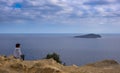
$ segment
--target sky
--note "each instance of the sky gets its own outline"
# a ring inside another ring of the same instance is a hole
[[[120,33],[120,0],[0,0],[0,33]]]

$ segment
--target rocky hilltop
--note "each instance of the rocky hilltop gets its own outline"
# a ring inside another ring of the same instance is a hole
[[[76,38],[101,38],[101,35],[95,34],[86,34],[86,35],[74,36]]]
[[[106,60],[94,63],[88,64],[83,66],[79,66],[81,67],[75,65],[69,66],[64,66],[58,63],[52,59],[37,60],[31,61],[26,61],[28,60],[23,61],[18,59],[14,59],[12,56],[5,58],[7,57],[1,56],[0,59],[0,73],[120,73],[120,66],[116,61],[112,60]]]

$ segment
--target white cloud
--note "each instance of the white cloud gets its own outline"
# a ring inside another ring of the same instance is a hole
[[[71,23],[76,24],[78,23],[83,24],[91,24],[96,23],[98,22],[93,22],[98,20],[99,23],[99,18],[110,17],[120,17],[120,1],[118,0],[101,0],[101,3],[100,1],[92,0],[0,0],[0,13],[1,11],[0,18],[1,18],[0,21],[13,20],[13,21],[18,20],[22,20],[26,21],[33,20],[33,21],[40,20],[51,20],[57,22],[55,21],[59,22],[63,23],[61,22],[66,23],[68,22],[63,20],[67,20]],[[22,8],[14,8],[12,5],[16,3],[20,3],[22,6]],[[103,19],[100,23],[106,23]],[[113,23],[118,23],[119,21],[115,22]],[[87,22],[85,21],[86,19],[87,21]],[[105,2],[107,3],[102,3]],[[89,19],[90,18],[92,19]]]

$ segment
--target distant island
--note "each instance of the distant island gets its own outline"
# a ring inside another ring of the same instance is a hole
[[[101,38],[102,36],[98,34],[86,34],[86,35],[74,36],[76,38]]]

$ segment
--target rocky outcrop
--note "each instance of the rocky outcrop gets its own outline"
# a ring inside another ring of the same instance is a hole
[[[15,58],[11,56],[7,58],[8,57],[1,56],[0,59],[0,73],[66,73],[68,72],[64,72],[61,68],[65,67],[64,66],[58,63],[52,59],[37,60],[33,61],[24,61],[17,59],[13,59]]]
[[[76,65],[68,66],[64,66],[58,63],[52,59],[37,60],[31,61],[23,61],[18,59],[14,59],[14,57],[10,56],[11,57],[7,57],[1,56],[0,59],[0,73],[120,73],[120,67],[119,63],[118,63],[114,60],[106,60],[94,63],[89,64],[82,66],[80,66],[80,67]]]

